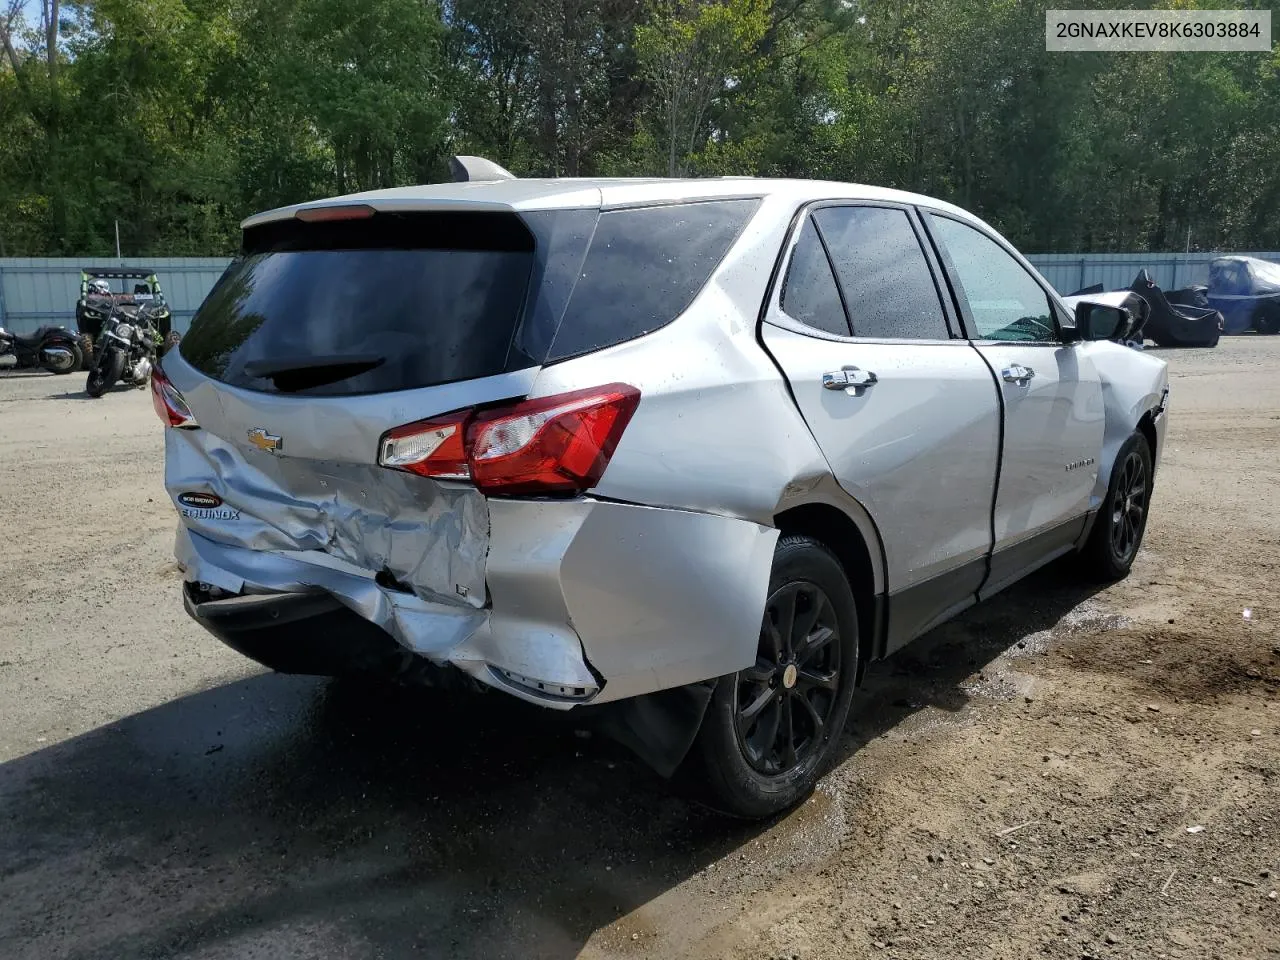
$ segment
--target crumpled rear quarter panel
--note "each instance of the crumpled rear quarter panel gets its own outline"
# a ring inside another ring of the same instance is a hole
[[[206,581],[234,593],[244,589],[286,592],[320,588],[392,635],[402,645],[439,663],[451,663],[482,681],[544,705],[568,708],[569,702],[549,702],[505,681],[493,668],[569,687],[604,685],[595,702],[620,699],[717,677],[753,663],[778,531],[740,519],[582,498],[567,501],[495,500],[492,504],[492,537],[486,567],[493,605],[485,610],[431,601],[382,587],[358,567],[340,559],[327,564],[317,551],[262,551],[217,541],[187,525],[179,528],[175,551],[189,578]]]
[[[754,661],[778,531],[746,520],[687,511],[584,499],[564,502],[501,500],[492,501],[493,535],[488,574],[493,597],[492,641],[510,655],[521,649],[531,672],[541,668],[536,641],[539,630],[568,622],[579,635],[587,659],[607,682],[599,701],[612,700],[708,679],[743,669]]]

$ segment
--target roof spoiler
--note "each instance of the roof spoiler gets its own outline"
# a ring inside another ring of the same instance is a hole
[[[120,266],[118,267],[82,267],[81,274],[90,278],[117,279],[147,279],[158,273],[153,267],[142,267]]]
[[[450,170],[454,182],[487,181],[495,181],[516,179],[515,175],[495,163],[484,158],[473,156],[452,156],[449,161]]]

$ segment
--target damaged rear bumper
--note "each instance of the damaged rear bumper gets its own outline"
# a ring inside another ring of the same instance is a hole
[[[362,618],[326,592],[224,595],[217,600],[197,584],[185,583],[182,590],[185,610],[208,631],[238,652],[281,672],[338,675],[361,673],[389,676],[407,673],[417,660],[382,629]]]
[[[185,575],[187,612],[216,636],[252,658],[289,672],[334,673],[346,657],[373,671],[392,670],[406,650],[439,666],[452,665],[480,682],[542,705],[565,709],[580,703],[612,701],[696,682],[739,670],[753,662],[777,531],[740,519],[582,498],[570,501],[490,500],[490,537],[485,565],[486,606],[430,601],[379,582],[375,573],[324,552],[258,550],[220,543],[180,525],[175,553]],[[210,601],[193,583],[216,587],[231,597]]]

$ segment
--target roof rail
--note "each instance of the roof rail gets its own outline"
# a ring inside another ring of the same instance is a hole
[[[449,162],[450,169],[454,182],[485,181],[494,181],[516,179],[515,175],[495,163],[484,158],[473,156],[452,156]]]

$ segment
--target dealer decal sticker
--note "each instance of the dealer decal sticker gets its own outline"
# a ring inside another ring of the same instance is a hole
[[[176,498],[180,515],[184,518],[206,520],[239,520],[241,515],[240,510],[224,506],[222,499],[215,494],[204,492],[186,492],[179,494]]]

